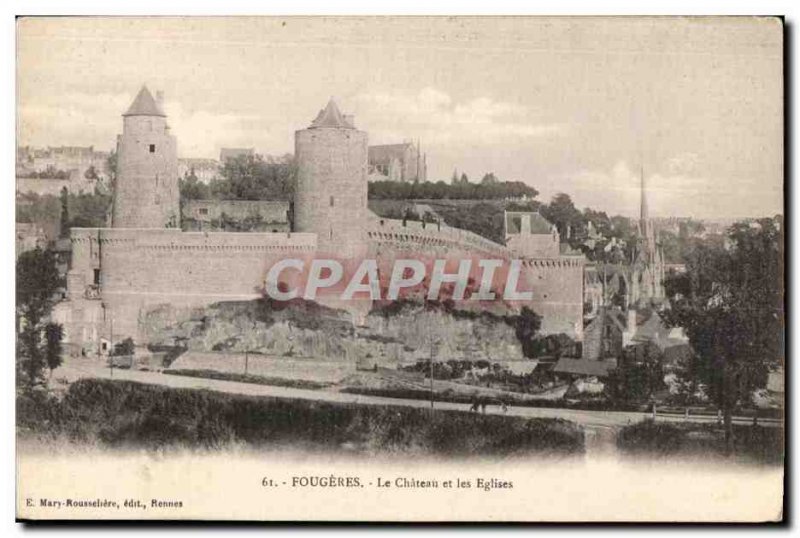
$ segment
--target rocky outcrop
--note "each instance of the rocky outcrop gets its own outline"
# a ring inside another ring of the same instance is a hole
[[[504,360],[520,360],[524,358],[512,324],[501,316],[485,315],[416,304],[406,304],[388,311],[375,309],[366,316],[361,326],[353,327],[351,316],[345,312],[302,301],[280,306],[263,301],[219,303],[207,308],[182,311],[165,306],[146,313],[143,319],[149,344],[178,345],[194,351],[258,352],[268,356],[283,357],[338,359],[356,362],[360,367],[389,366],[426,359],[432,355],[437,359]]]

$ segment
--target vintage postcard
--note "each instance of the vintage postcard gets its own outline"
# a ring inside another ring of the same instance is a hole
[[[167,520],[411,522],[781,522],[784,517],[784,21],[766,17],[22,17],[17,20],[16,276],[16,511],[18,520]]]

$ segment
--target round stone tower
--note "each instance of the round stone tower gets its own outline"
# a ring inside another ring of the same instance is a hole
[[[297,165],[297,181],[294,200],[294,230],[318,234],[318,252],[339,257],[352,257],[366,249],[365,230],[367,219],[367,176],[368,150],[367,133],[354,128],[352,117],[341,114],[332,98],[308,128],[295,133],[295,153]]]
[[[117,169],[112,212],[112,228],[163,228],[180,226],[178,171],[176,140],[171,134],[161,104],[161,99],[156,100],[146,87],[142,88],[123,117],[123,133],[117,137]]]

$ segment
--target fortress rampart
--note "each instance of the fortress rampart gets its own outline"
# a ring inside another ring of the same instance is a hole
[[[203,307],[216,302],[250,300],[263,295],[267,272],[277,261],[287,258],[335,258],[357,263],[364,256],[378,260],[379,271],[388,271],[395,259],[413,257],[454,261],[488,259],[523,262],[518,290],[533,292],[533,300],[515,306],[528,306],[542,317],[541,333],[566,333],[580,339],[582,335],[583,287],[583,258],[557,255],[528,256],[526,250],[505,247],[471,232],[436,223],[382,219],[370,214],[367,208],[367,134],[354,128],[351,117],[341,115],[332,100],[307,129],[296,132],[297,181],[293,212],[294,232],[248,233],[181,231],[173,220],[178,208],[177,163],[174,137],[170,136],[160,104],[144,88],[124,117],[124,129],[120,139],[120,174],[114,196],[113,228],[71,229],[72,261],[68,277],[68,301],[57,308],[56,319],[65,325],[67,340],[99,349],[129,335],[143,345],[149,311],[158,309]],[[338,305],[363,321],[371,305],[369,299]],[[472,263],[473,276],[478,278],[479,264]]]

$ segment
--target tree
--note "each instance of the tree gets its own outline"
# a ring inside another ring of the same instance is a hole
[[[223,181],[213,182],[221,198],[226,198],[244,200],[289,200],[293,197],[296,169],[293,158],[290,154],[279,158],[269,157],[265,158],[260,155],[242,155],[234,158],[226,159],[220,171]]]
[[[60,202],[61,206],[60,221],[60,237],[64,238],[69,236],[69,231],[70,227],[69,222],[69,207],[68,200],[69,198],[67,189],[65,185],[60,192]]]
[[[201,200],[211,198],[209,187],[197,179],[192,170],[192,173],[188,174],[180,180],[179,185],[180,196],[182,200]]]
[[[54,369],[61,365],[62,361],[62,350],[63,328],[60,324],[52,323],[47,323],[44,329],[45,338],[44,359],[51,377]]]
[[[586,220],[584,216],[574,205],[568,194],[560,193],[553,197],[552,201],[547,206],[543,206],[541,211],[543,216],[556,226],[561,237],[566,242],[569,238],[569,243],[574,247],[582,243],[586,235]]]
[[[469,179],[466,173],[462,173],[460,177],[460,182],[463,184],[469,184]]]
[[[487,185],[490,184],[495,184],[499,182],[499,181],[492,171],[484,175],[481,180],[481,184]]]
[[[724,414],[726,449],[730,454],[733,447],[732,413],[736,406],[750,403],[755,390],[766,386],[768,372],[779,365],[783,357],[784,311],[783,307],[784,255],[782,224],[781,219],[762,219],[752,223],[737,223],[727,230],[725,246],[718,243],[698,243],[687,257],[687,272],[669,276],[666,288],[671,306],[664,316],[670,325],[683,327],[695,352],[695,364],[687,370],[699,377],[709,396]]]
[[[535,312],[527,306],[523,306],[519,314],[516,319],[515,326],[515,334],[522,347],[522,351],[524,356],[531,358],[535,356],[536,336],[541,327],[541,317]]]
[[[30,389],[43,381],[43,371],[45,367],[57,362],[54,355],[57,351],[60,357],[60,343],[62,335],[60,326],[47,322],[54,303],[54,295],[61,284],[56,265],[56,259],[53,251],[37,248],[21,254],[16,263],[16,309],[22,328],[17,347],[17,356],[26,385]],[[43,344],[43,331],[45,336]]]
[[[655,344],[649,342],[626,347],[623,351],[619,365],[614,369],[610,371],[604,383],[604,393],[610,401],[619,404],[637,404],[647,401],[658,391],[664,388],[663,354]]]
[[[135,350],[135,344],[132,338],[128,337],[122,341],[115,344],[111,354],[113,356],[129,356],[134,354]]]

